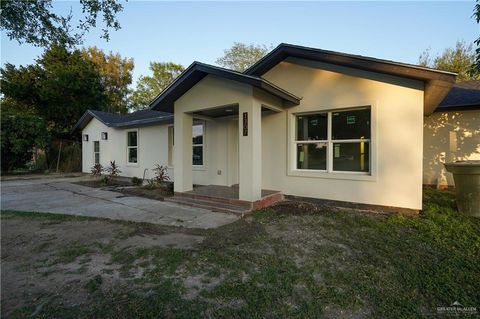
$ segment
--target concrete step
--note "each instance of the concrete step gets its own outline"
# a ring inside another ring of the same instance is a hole
[[[173,197],[167,197],[163,200],[170,202],[177,203],[175,204],[183,205],[205,209],[217,212],[232,213],[243,217],[247,213],[251,210],[241,206],[214,201],[203,199],[195,198],[195,199],[187,197],[181,197],[175,196]]]
[[[177,198],[183,198],[187,199],[205,201],[213,203],[217,203],[221,205],[229,205],[245,209],[246,210],[251,210],[252,206],[251,202],[235,199],[216,196],[212,196],[200,194],[196,194],[187,192],[185,193],[176,193],[175,196]]]

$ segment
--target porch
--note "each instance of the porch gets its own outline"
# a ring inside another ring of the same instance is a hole
[[[283,193],[279,191],[261,189],[261,198],[254,201],[239,200],[239,184],[230,186],[214,185],[194,185],[192,190],[184,192],[175,192],[175,196],[164,200],[174,202],[178,204],[183,205],[207,209],[214,211],[231,213],[243,216],[251,211],[269,206],[284,199]]]

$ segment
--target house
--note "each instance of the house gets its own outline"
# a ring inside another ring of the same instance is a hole
[[[444,187],[453,186],[453,174],[447,173],[443,165],[446,162],[450,162],[458,160],[480,160],[480,81],[468,81],[455,84],[443,101],[439,104],[434,113],[424,119],[424,171],[423,184],[432,185],[438,187]]]
[[[274,190],[289,196],[312,198],[415,210],[422,209],[423,151],[423,118],[432,114],[455,82],[456,74],[402,63],[287,44],[281,44],[243,73],[233,71],[197,62],[192,63],[185,71],[152,101],[149,110],[121,116],[94,111],[87,112],[75,127],[83,133],[83,170],[88,173],[96,161],[105,164],[115,159],[126,176],[150,177],[153,164],[167,165],[174,182],[174,192],[179,195],[191,192],[194,185],[238,186],[238,200],[255,203],[263,198],[262,190]]]

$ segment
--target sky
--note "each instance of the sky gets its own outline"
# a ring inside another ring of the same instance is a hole
[[[195,60],[212,64],[235,42],[262,44],[275,46],[282,42],[415,64],[420,54],[429,47],[433,54],[442,52],[445,48],[454,46],[457,40],[474,41],[480,33],[480,29],[472,17],[474,1],[435,2],[431,1],[415,2],[364,1],[346,2],[292,1],[270,2],[248,1],[244,2],[224,1],[209,2],[197,1],[193,2],[141,1],[130,0],[124,4],[124,11],[117,16],[122,28],[118,31],[111,30],[109,43],[100,38],[101,28],[93,30],[86,36],[83,46],[96,46],[106,51],[118,52],[124,57],[134,58],[134,82],[141,75],[151,74],[148,69],[150,61],[164,62],[171,61],[187,66]],[[10,41],[2,30],[1,39],[1,64],[10,63],[17,65],[31,64],[44,50],[27,44],[19,44],[14,40]],[[80,1],[54,1],[54,10],[59,13],[71,11],[78,19],[81,15]]]

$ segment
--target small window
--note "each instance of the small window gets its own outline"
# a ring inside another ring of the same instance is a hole
[[[296,169],[302,169],[326,171],[351,172],[361,172],[366,173],[370,172],[370,149],[371,127],[371,109],[367,107],[356,109],[304,115],[297,115],[296,118]]]
[[[102,135],[102,140],[108,140],[108,132],[102,132],[101,137]]]
[[[137,164],[138,162],[138,135],[137,131],[128,131],[127,134],[127,151],[128,163],[133,164]]]
[[[89,139],[89,138],[88,134],[84,134],[83,137],[83,141],[88,141]]]
[[[94,141],[94,163],[96,164],[100,164],[100,142],[98,141]]]
[[[193,141],[192,139],[193,155],[193,159],[192,161],[194,166],[202,166],[203,164],[204,152],[203,154],[204,140],[204,125],[202,124],[195,124],[192,128],[192,133]]]

